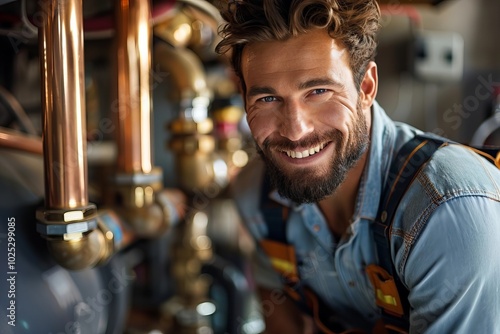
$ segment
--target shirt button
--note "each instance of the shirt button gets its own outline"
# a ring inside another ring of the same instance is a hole
[[[353,281],[349,281],[348,284],[350,287],[354,287],[355,286],[355,282]]]
[[[320,226],[318,224],[314,224],[313,226],[313,230],[316,232],[319,232],[320,230]]]

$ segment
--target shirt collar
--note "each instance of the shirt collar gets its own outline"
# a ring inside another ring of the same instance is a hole
[[[372,108],[371,135],[371,139],[369,149],[369,155],[359,187],[353,220],[355,221],[360,218],[367,219],[373,221],[376,219],[383,189],[392,155],[396,133],[396,128],[394,123],[386,114],[382,107],[375,101]]]

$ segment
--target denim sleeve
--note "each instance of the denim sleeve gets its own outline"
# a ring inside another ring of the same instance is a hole
[[[484,197],[469,197],[456,198],[444,203],[431,215],[409,254],[403,275],[405,283],[410,290],[409,299],[412,309],[410,316],[410,333],[500,333],[500,202]]]

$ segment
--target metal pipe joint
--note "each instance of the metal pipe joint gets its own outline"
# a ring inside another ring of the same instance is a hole
[[[153,237],[165,232],[168,227],[177,220],[177,216],[176,211],[169,198],[167,198],[162,190],[162,170],[154,167],[150,174],[118,174],[115,180],[115,193],[117,198],[116,209],[125,219],[127,223],[139,237]]]
[[[68,210],[60,209],[53,210],[41,209],[37,211],[37,231],[47,240],[48,248],[55,260],[64,267],[73,270],[78,270],[99,265],[107,261],[117,250],[121,248],[125,240],[127,239],[122,227],[123,226],[118,217],[111,212],[106,211],[98,212],[95,205],[90,204],[86,207]]]

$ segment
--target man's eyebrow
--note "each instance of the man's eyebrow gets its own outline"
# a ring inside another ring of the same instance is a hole
[[[336,86],[340,88],[343,88],[344,86],[341,82],[335,81],[329,78],[313,78],[315,79],[308,80],[299,84],[298,87],[300,89],[305,89],[313,87],[322,86]]]
[[[276,90],[270,87],[266,86],[252,86],[248,91],[248,97],[253,97],[258,95],[267,94],[276,94]]]

